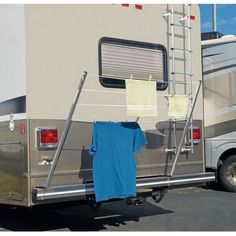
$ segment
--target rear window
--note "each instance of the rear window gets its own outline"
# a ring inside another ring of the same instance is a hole
[[[130,78],[131,73],[135,79],[144,79],[148,80],[151,74],[152,80],[157,81],[157,90],[165,90],[167,87],[168,76],[167,69],[167,53],[166,49],[163,45],[140,42],[125,40],[109,38],[101,38],[99,45],[99,71],[100,81],[102,85],[106,87],[119,88],[125,88],[125,79]]]

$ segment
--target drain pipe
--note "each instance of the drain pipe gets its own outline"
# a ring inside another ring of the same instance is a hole
[[[217,31],[217,27],[216,12],[216,4],[213,4],[212,7],[212,20],[213,32],[216,32]]]

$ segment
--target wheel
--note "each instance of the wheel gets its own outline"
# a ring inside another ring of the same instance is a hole
[[[220,167],[219,172],[219,180],[222,186],[228,191],[232,192],[236,192],[236,155],[231,155],[233,156],[228,157],[223,163]]]

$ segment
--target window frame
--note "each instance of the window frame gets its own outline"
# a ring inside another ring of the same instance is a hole
[[[103,87],[112,88],[120,88],[125,89],[125,80],[123,84],[112,84],[112,82],[108,83],[103,80],[118,80],[116,79],[108,78],[104,76],[103,78],[102,73],[102,44],[105,43],[135,47],[140,48],[154,49],[158,50],[162,52],[163,62],[163,82],[157,82],[156,85],[156,90],[159,91],[163,91],[167,89],[168,85],[168,60],[167,50],[165,46],[160,44],[149,43],[145,42],[129,40],[115,38],[107,37],[103,37],[99,40],[98,49],[98,56],[99,76],[99,80],[101,84]]]

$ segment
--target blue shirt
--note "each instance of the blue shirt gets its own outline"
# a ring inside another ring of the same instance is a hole
[[[96,201],[102,201],[114,198],[124,198],[136,196],[136,162],[134,153],[141,151],[142,145],[147,144],[146,139],[138,124],[133,122],[96,122],[93,126],[93,140],[89,152],[93,157],[93,177]]]

